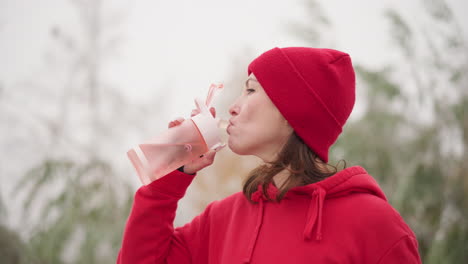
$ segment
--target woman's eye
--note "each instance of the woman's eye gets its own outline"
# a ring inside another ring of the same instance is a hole
[[[246,89],[247,93],[249,94],[255,92],[255,89],[248,88],[250,89]]]

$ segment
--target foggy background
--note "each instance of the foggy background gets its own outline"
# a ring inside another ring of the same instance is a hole
[[[467,177],[468,107],[468,33],[467,2],[461,0],[401,1],[328,1],[294,0],[221,1],[207,0],[192,1],[28,0],[0,0],[0,212],[0,259],[5,263],[114,263],[119,248],[123,229],[134,194],[140,183],[126,155],[127,150],[163,131],[174,117],[189,117],[195,96],[205,97],[211,82],[223,82],[226,88],[215,103],[219,116],[227,118],[229,105],[240,92],[249,62],[263,52],[274,47],[303,46],[335,48],[350,53],[357,73],[357,103],[343,134],[331,151],[332,163],[345,158],[349,166],[361,165],[373,175],[385,191],[390,202],[401,214],[417,235],[424,263],[462,263],[468,259],[468,181]],[[227,148],[218,154],[214,165],[201,171],[179,205],[175,225],[182,225],[201,212],[209,202],[241,190],[242,182],[247,173],[260,162],[254,157],[238,157]]]

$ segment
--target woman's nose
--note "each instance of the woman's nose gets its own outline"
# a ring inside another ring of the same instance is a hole
[[[239,110],[239,108],[237,104],[237,99],[236,102],[235,102],[231,105],[229,109],[229,113],[231,116],[235,116],[238,115],[239,111],[238,108]]]

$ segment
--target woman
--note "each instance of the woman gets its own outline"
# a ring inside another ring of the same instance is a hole
[[[420,263],[416,237],[397,212],[388,203],[384,194],[376,182],[363,168],[356,166],[339,171],[327,164],[329,148],[336,140],[353,108],[355,99],[355,75],[349,55],[336,50],[299,47],[275,48],[266,52],[254,60],[248,67],[249,76],[241,95],[230,108],[229,145],[233,152],[242,155],[256,155],[265,163],[251,172],[243,187],[243,191],[209,204],[204,212],[182,227],[174,229],[173,224],[178,200],[182,197],[198,171],[213,163],[215,153],[211,153],[139,189],[136,194],[132,210],[125,229],[122,246],[117,263],[340,263]],[[175,120],[169,126],[179,125],[182,120]]]

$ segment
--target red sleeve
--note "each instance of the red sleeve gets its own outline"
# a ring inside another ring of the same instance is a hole
[[[401,263],[412,264],[421,264],[421,260],[418,251],[418,247],[416,239],[409,235],[402,238],[393,245],[383,256],[378,263],[379,264]]]
[[[185,194],[186,190],[194,178],[194,175],[188,175],[177,170],[145,186],[143,186],[136,192],[132,209],[124,231],[122,245],[117,260],[117,264],[138,263],[150,263],[154,264],[163,263],[191,263],[192,256],[191,252],[198,250],[190,247],[194,244],[185,241],[195,241],[202,237],[200,227],[200,216],[196,218],[190,223],[181,228],[174,230],[173,223],[175,216],[178,202]],[[201,246],[198,242],[196,245]]]

